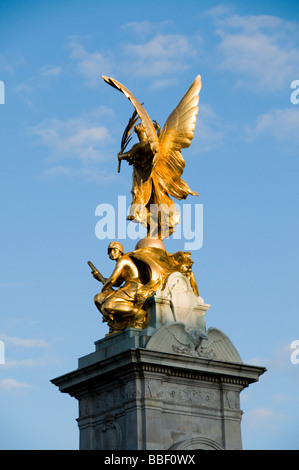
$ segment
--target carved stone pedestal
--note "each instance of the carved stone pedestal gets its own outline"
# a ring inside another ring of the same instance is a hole
[[[183,276],[172,276],[163,292],[158,292],[148,302],[149,327],[143,330],[130,328],[96,342],[94,352],[79,359],[77,370],[52,380],[61,392],[70,394],[79,401],[79,415],[80,449],[125,450],[153,450],[242,449],[241,428],[240,392],[251,383],[256,382],[265,369],[243,363],[237,351],[226,335],[216,328],[205,329],[204,312],[210,307],[200,299],[195,301]],[[189,303],[188,310],[184,309],[184,294]],[[181,294],[174,300],[178,284]]]

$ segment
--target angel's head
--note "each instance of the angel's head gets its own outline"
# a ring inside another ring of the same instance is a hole
[[[134,129],[138,136],[140,142],[141,141],[146,141],[147,139],[147,138],[144,126],[141,124],[139,124],[135,126]]]

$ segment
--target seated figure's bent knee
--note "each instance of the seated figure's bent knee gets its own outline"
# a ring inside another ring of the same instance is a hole
[[[114,298],[110,298],[106,300],[103,306],[106,313],[110,314],[114,314],[121,310],[121,307],[123,307],[123,300],[122,302],[119,300]]]
[[[127,301],[126,302],[123,298],[111,297],[103,304],[103,308],[106,313],[114,315],[116,314],[120,315],[131,314],[135,314],[137,310],[134,306],[133,302]]]
[[[94,302],[98,308],[102,306],[105,301],[106,296],[105,295],[104,293],[98,293],[100,294],[96,294],[94,298]]]

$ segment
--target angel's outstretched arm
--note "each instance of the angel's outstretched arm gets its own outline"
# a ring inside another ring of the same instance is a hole
[[[151,150],[150,145],[146,142],[141,142],[137,143],[127,152],[118,154],[118,161],[126,160],[130,165],[135,165],[140,168],[149,162],[151,162],[153,158],[153,154]]]
[[[118,157],[118,160],[125,160],[132,164],[134,159],[138,158],[138,155],[141,151],[142,153],[142,147],[144,147],[144,143],[142,142],[136,144],[128,151],[123,153],[119,153],[117,157]]]

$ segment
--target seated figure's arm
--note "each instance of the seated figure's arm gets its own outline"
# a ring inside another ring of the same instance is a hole
[[[107,291],[110,288],[114,286],[120,287],[118,286],[122,283],[121,276],[123,268],[123,264],[122,260],[118,260],[114,270],[110,277],[106,281],[103,286],[102,291],[103,292]]]

